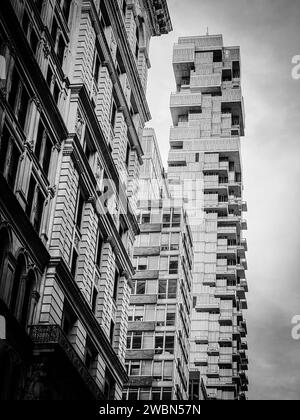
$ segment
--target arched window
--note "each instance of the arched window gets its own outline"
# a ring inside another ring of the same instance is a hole
[[[8,231],[4,228],[3,227],[0,231],[0,292],[1,294],[3,283],[4,285],[5,277],[5,272],[4,268],[5,262],[9,248],[10,244],[10,240]]]
[[[11,297],[10,304],[10,311],[16,315],[18,315],[18,310],[19,310],[22,285],[22,280],[26,272],[26,263],[24,255],[21,254],[18,258],[13,284]]]
[[[24,294],[24,298],[22,303],[21,320],[21,324],[25,329],[30,321],[31,308],[32,298],[32,293],[34,289],[35,283],[35,275],[33,271],[31,270],[28,275],[26,280]]]

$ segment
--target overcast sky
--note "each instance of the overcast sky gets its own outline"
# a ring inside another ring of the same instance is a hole
[[[247,235],[249,251],[248,256],[249,310],[247,314],[248,323],[250,399],[300,399],[300,342],[291,339],[291,319],[296,314],[300,314],[300,172],[300,81],[293,80],[291,74],[293,56],[300,54],[300,0],[168,0],[174,31],[171,35],[152,40],[151,55],[152,68],[149,75],[148,98],[153,118],[151,124],[156,130],[164,161],[166,164],[169,146],[169,130],[171,123],[169,108],[169,97],[175,86],[171,62],[173,45],[180,36],[205,35],[208,27],[210,34],[223,34],[225,46],[241,45],[242,63],[242,80],[246,111],[246,137],[242,139],[245,191],[245,198],[248,202],[248,230]]]

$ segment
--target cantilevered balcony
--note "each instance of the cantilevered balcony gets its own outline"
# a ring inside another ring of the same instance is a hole
[[[244,289],[247,294],[248,292],[248,283],[246,279],[240,281],[240,286]]]
[[[200,312],[205,313],[205,312],[214,313],[219,313],[220,311],[220,304],[217,302],[212,302],[210,303],[197,303],[196,307],[195,308],[196,312]]]
[[[248,343],[246,339],[244,338],[242,338],[241,343],[241,349],[244,350],[248,350]]]
[[[230,300],[235,299],[235,291],[233,290],[229,290],[225,288],[217,288],[215,292],[215,296],[217,299],[221,299],[225,300],[226,299]]]
[[[246,298],[245,293],[245,292],[244,288],[243,288],[239,286],[238,286],[236,290],[237,294],[237,297],[240,299],[244,299]]]
[[[209,339],[208,335],[204,334],[197,336],[194,340],[196,344],[207,344],[209,343]]]
[[[218,200],[218,196],[214,197],[213,195],[205,195],[204,200],[204,210],[207,211],[213,210],[217,211],[222,212],[223,215],[224,211],[226,214],[228,211],[228,203],[224,201],[224,202]]]
[[[174,126],[178,126],[179,116],[184,115],[191,111],[200,114],[202,111],[202,94],[200,93],[183,92],[179,92],[171,95],[170,105],[173,122]]]
[[[218,265],[216,269],[217,276],[222,277],[229,279],[235,280],[237,275],[236,268],[235,266],[231,266],[225,265],[227,266]],[[227,289],[223,291],[225,293],[226,291],[229,300],[233,291]],[[223,290],[221,289],[217,289],[216,293],[219,293]]]
[[[243,230],[247,230],[248,228],[247,221],[246,220],[242,220],[241,223],[241,229]]]
[[[249,382],[248,377],[245,371],[240,371],[239,374],[242,381],[242,383],[247,384],[248,386]]]
[[[183,78],[189,78],[191,72],[195,66],[195,49],[194,45],[175,45],[173,53],[173,66],[176,82],[179,87]]]
[[[240,135],[243,136],[245,135],[245,122],[244,103],[241,88],[237,88],[233,89],[226,89],[222,90],[222,109],[230,113],[236,117],[239,123],[240,131]],[[237,124],[233,124],[234,127]]]
[[[241,239],[241,244],[245,249],[245,251],[248,251],[247,239]]]
[[[216,356],[220,354],[220,349],[218,345],[216,344],[214,345],[209,345],[207,351],[208,355],[211,356]]]
[[[209,162],[205,162],[203,172],[209,174],[211,171],[212,173],[217,172],[220,174],[218,175],[223,175],[228,176],[229,168],[229,162],[215,162],[211,163]]]
[[[217,93],[217,92],[221,93],[221,84],[222,86],[221,74],[219,73],[207,75],[200,75],[192,72],[191,74],[190,85],[191,90],[195,92],[208,93]]]
[[[232,315],[228,314],[223,314],[219,317],[219,321],[220,325],[225,326],[231,326],[233,323]]]
[[[224,364],[228,365],[232,365],[233,362],[232,357],[231,355],[220,355],[219,360],[219,365],[223,365]]]
[[[238,340],[238,342],[241,338],[241,336],[240,332],[239,327],[233,327],[233,331],[232,332],[234,340]]]
[[[204,357],[199,357],[194,360],[195,367],[196,366],[207,366],[208,364],[208,357],[202,356]]]
[[[225,344],[227,345],[232,344],[232,336],[228,335],[224,336],[226,335],[222,336],[220,336],[218,341],[220,345]]]
[[[223,245],[225,246],[219,245],[218,244],[217,251],[218,256],[230,257],[235,258],[236,256],[237,251],[237,247],[235,246],[229,246]]]
[[[216,367],[209,367],[207,370],[207,377],[212,378],[218,378],[220,374],[220,372],[219,367],[215,366]]]
[[[246,310],[248,309],[248,305],[246,300],[240,300],[240,305],[241,309]]]

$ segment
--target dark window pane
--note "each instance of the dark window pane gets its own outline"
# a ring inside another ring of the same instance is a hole
[[[18,149],[15,145],[13,145],[11,155],[9,166],[8,175],[7,180],[9,185],[13,190],[15,185],[17,172],[18,171],[18,167],[20,156],[21,155],[19,150]]]
[[[64,0],[63,2],[62,9],[64,16],[67,22],[69,21],[70,10],[71,6],[72,0]]]
[[[20,78],[17,70],[15,66],[14,69],[12,77],[11,89],[9,94],[8,101],[10,105],[13,109],[15,108],[16,100],[18,94],[20,79]]]
[[[43,169],[48,177],[50,164],[52,148],[52,144],[49,138],[47,136],[46,141],[42,165]]]
[[[82,220],[83,212],[84,203],[84,199],[81,193],[79,193],[79,197],[77,211],[76,225],[79,230],[81,229]]]
[[[32,208],[33,200],[35,191],[36,183],[34,177],[31,177],[27,198],[26,214],[30,219]]]
[[[133,333],[132,348],[133,349],[141,349],[142,347],[142,333],[140,332],[136,332],[138,333]]]
[[[137,281],[136,294],[139,295],[143,295],[145,294],[146,282],[144,281]]]
[[[29,100],[30,98],[28,93],[24,86],[23,87],[20,101],[20,105],[18,115],[18,120],[20,124],[23,129],[25,128],[25,125],[27,114],[29,104]]]
[[[165,280],[160,280],[159,283],[159,299],[166,299],[167,289],[167,281]]]
[[[3,173],[5,167],[7,154],[8,146],[10,135],[10,133],[6,126],[5,125],[0,141],[1,141],[0,148],[0,172]]]

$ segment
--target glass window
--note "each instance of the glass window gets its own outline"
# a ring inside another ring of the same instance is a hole
[[[146,282],[144,281],[137,281],[136,284],[136,294],[139,295],[143,295],[145,294],[146,286]]]
[[[161,399],[161,388],[159,388],[153,387],[152,390],[152,400],[155,401],[160,401]]]
[[[173,376],[173,361],[165,361],[164,364],[163,376],[163,380],[172,380]]]
[[[141,307],[136,307],[135,312],[134,321],[137,322],[143,322],[144,318],[144,308],[143,306]]]
[[[173,313],[167,313],[167,318],[166,325],[169,326],[175,326],[176,314],[172,312]]]
[[[163,217],[163,227],[166,228],[170,227],[171,219],[171,215],[169,214],[164,214]]]
[[[143,215],[142,216],[141,223],[144,224],[149,224],[150,222],[150,214],[145,214]]]
[[[139,398],[140,400],[149,401],[150,399],[150,388],[141,388],[140,391],[140,398]]]
[[[163,251],[169,250],[169,234],[163,234],[161,240],[161,247]]]
[[[156,296],[157,292],[157,287],[158,283],[157,280],[152,281],[152,280],[148,281],[147,280],[146,287],[146,294],[151,295],[155,294]]]
[[[153,349],[154,345],[154,334],[151,332],[145,332],[144,334],[143,349]]]
[[[144,257],[140,257],[139,259],[138,266],[138,270],[143,271],[143,270],[147,270],[148,260],[148,259]]]
[[[169,274],[178,274],[178,267],[179,263],[178,261],[178,257],[170,257],[169,268]]]
[[[141,349],[142,347],[142,332],[134,332],[133,334],[132,345],[132,349]]]
[[[141,234],[140,239],[140,245],[141,247],[145,247],[149,245],[149,235],[147,234]]]
[[[160,242],[160,233],[151,233],[150,236],[150,246],[158,246]]]
[[[163,334],[159,335],[158,333],[155,337],[155,354],[163,354],[164,341],[164,337]]]
[[[161,380],[162,378],[162,362],[160,361],[154,361],[153,370],[153,377],[158,380]]]
[[[157,326],[165,326],[165,320],[166,316],[165,312],[166,310],[165,306],[160,306],[162,307],[158,307],[157,310],[156,318]]]
[[[155,306],[153,305],[147,305],[145,308],[145,322],[150,322],[155,320]]]
[[[168,269],[168,257],[161,257],[160,260],[160,271],[167,271]]]
[[[162,399],[163,400],[172,400],[172,388],[163,388]]]
[[[134,401],[138,400],[138,389],[132,388],[130,388],[128,394],[128,400],[136,400]]]
[[[159,257],[155,256],[151,256],[153,257],[149,257],[148,262],[148,270],[158,270],[159,266]]]
[[[132,337],[130,333],[127,335],[127,349],[130,349],[131,347],[131,343]]]
[[[152,361],[148,360],[144,360],[146,361],[142,361],[141,371],[141,375],[144,376],[151,376],[152,374]]]
[[[130,376],[139,376],[140,374],[140,362],[133,362],[131,363]]]
[[[166,335],[165,342],[165,353],[167,353],[174,354],[174,342],[175,340],[174,335]]]
[[[166,299],[167,293],[167,280],[159,280],[159,287],[158,298],[161,299]]]
[[[168,298],[171,299],[175,299],[177,296],[177,280],[169,280],[168,289]]]
[[[172,220],[172,227],[180,227],[181,223],[181,214],[175,214],[174,212]]]

